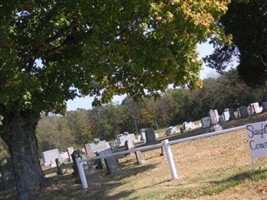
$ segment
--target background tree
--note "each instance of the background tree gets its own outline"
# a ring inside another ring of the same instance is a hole
[[[123,110],[119,107],[115,105],[111,104],[107,104],[107,105],[100,107],[96,107],[89,111],[89,118],[91,125],[92,123],[91,129],[95,138],[99,138],[102,140],[111,140],[115,138],[118,134],[122,133],[122,127],[124,120],[125,114]]]
[[[256,87],[266,85],[267,77],[267,33],[266,29],[267,25],[267,2],[264,0],[259,0],[239,1],[235,0],[230,3],[227,13],[221,18],[220,22],[226,33],[232,35],[232,45],[230,46],[222,45],[215,42],[215,52],[206,59],[210,67],[217,69],[220,72],[226,68],[233,57],[236,56],[239,60],[238,71],[239,75],[248,85]]]
[[[71,133],[75,139],[75,144],[78,145],[82,145],[93,140],[92,125],[89,120],[88,113],[88,111],[83,109],[79,109],[76,111],[67,112],[65,115],[65,117],[68,123]]]
[[[36,135],[38,140],[39,151],[41,152],[57,148],[62,151],[65,151],[68,146],[75,143],[75,136],[71,131],[69,124],[65,117],[61,116],[49,116],[41,115],[42,118],[43,119],[39,121],[36,131]]]
[[[40,117],[40,112],[64,113],[66,101],[82,94],[95,96],[94,105],[110,100],[114,94],[121,94],[126,93],[138,99],[148,93],[157,95],[160,90],[164,91],[168,84],[181,85],[187,85],[192,88],[200,86],[199,75],[201,63],[197,58],[196,46],[198,42],[203,41],[212,34],[218,34],[215,21],[226,11],[228,0],[214,1],[146,1],[142,0],[128,1],[87,1],[83,0],[71,1],[48,1],[44,0],[34,1],[1,1],[0,8],[0,114],[4,117],[0,132],[1,136],[7,145],[10,151],[15,171],[18,199],[36,199],[41,189],[47,183],[39,163],[35,131]]]

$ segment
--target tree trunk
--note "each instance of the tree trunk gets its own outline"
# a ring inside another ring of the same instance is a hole
[[[38,156],[37,140],[36,137],[35,132],[37,124],[40,118],[40,113],[32,111],[26,111],[22,112],[9,113],[4,115],[3,124],[3,128],[1,132],[1,135],[8,147],[10,152],[15,173],[15,177],[17,190],[17,198],[20,200],[38,199],[36,198],[39,194],[41,189],[48,183],[41,168]]]

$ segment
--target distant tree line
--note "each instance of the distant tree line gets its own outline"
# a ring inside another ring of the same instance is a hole
[[[263,88],[252,88],[248,86],[238,78],[237,70],[233,69],[218,77],[205,79],[201,89],[191,90],[186,88],[172,89],[168,89],[156,102],[154,99],[146,98],[136,103],[131,97],[127,97],[123,100],[121,105],[107,104],[101,107],[95,107],[89,110],[82,109],[66,112],[65,116],[47,116],[43,115],[38,125],[37,132],[37,136],[39,143],[39,148],[40,152],[54,148],[58,148],[62,150],[69,146],[80,146],[91,141],[95,138],[99,138],[102,140],[111,140],[115,139],[117,135],[127,131],[133,133],[138,133],[141,128],[151,127],[155,129],[163,128],[174,125],[180,124],[186,121],[191,121],[198,120],[203,117],[208,116],[209,109],[216,109],[221,113],[226,108],[231,108],[236,109],[242,105],[248,105],[254,102],[261,102],[264,96]]]

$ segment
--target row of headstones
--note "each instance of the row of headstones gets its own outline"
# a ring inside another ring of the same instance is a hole
[[[127,143],[127,149],[129,149],[133,148],[136,143],[142,142],[146,143],[150,143],[155,141],[157,136],[152,128],[145,128],[147,129],[142,129],[140,130],[141,134],[137,137],[133,134],[127,134],[119,135],[116,140],[116,145],[121,146],[125,146]],[[58,158],[61,162],[67,159],[71,161],[72,161],[72,157],[71,156],[74,151],[73,147],[69,147],[66,152],[60,154],[58,149],[54,149],[43,152],[42,153],[43,161],[45,166],[50,165],[51,167],[55,167],[56,165],[56,161],[54,161]],[[99,153],[107,149],[113,149],[114,146],[105,140],[100,141],[99,139],[95,139],[92,143],[88,143],[84,145],[84,149],[81,149],[81,152],[84,152],[87,156],[88,157],[93,156],[96,154],[94,153]]]
[[[237,109],[235,113],[234,110],[230,108],[226,108],[222,114],[220,115],[219,115],[217,110],[215,109],[216,110],[211,109],[209,112],[209,116],[201,119],[202,127],[208,127],[213,126],[219,123],[223,123],[226,121],[233,120],[237,118],[241,118],[246,117],[250,115],[257,114],[267,110],[267,102],[262,102],[262,107],[261,105],[260,107],[258,102],[254,102],[256,103],[251,103],[248,107],[246,106],[242,106]]]
[[[74,160],[75,156],[86,157],[92,157],[96,155],[103,155],[108,153],[112,153],[113,148],[111,144],[104,140],[100,141],[99,139],[95,139],[92,143],[85,144],[83,149],[79,150],[79,153],[75,153],[73,157],[74,151],[73,147],[67,148],[67,152],[60,154],[58,149],[54,149],[46,151],[42,153],[44,165],[49,165],[52,167],[57,166],[60,175],[62,171],[60,165],[67,159],[71,161],[76,162]],[[141,137],[137,138],[132,134],[120,135],[117,139],[120,145],[124,145],[126,149],[130,149],[135,147],[135,143],[142,141],[146,143],[150,143],[156,141],[156,135],[152,128],[146,129],[141,129]],[[117,161],[110,157],[111,158],[101,159],[101,165],[105,166],[109,171],[116,171],[119,169]],[[143,163],[142,157],[140,152],[136,152],[135,154],[138,163]]]
[[[148,144],[153,142],[156,141],[157,136],[152,128],[148,128],[144,129],[140,130],[141,135],[136,137],[134,134],[125,133],[117,136],[116,140],[115,141],[115,145],[120,146],[124,146],[126,150],[128,150],[134,148],[136,143],[143,142]],[[111,157],[103,159],[101,159],[101,166],[107,169],[107,173],[111,173],[120,171],[121,169],[118,160],[119,156],[115,156],[117,157]],[[116,150],[115,146],[110,145],[109,147],[105,147],[105,145],[103,145],[103,149],[98,148],[93,149],[91,145],[93,144],[86,144],[85,147],[87,155],[88,156],[92,156],[94,152],[95,153],[100,156],[103,155],[112,153],[112,150]],[[136,151],[135,154],[136,159],[138,164],[142,164],[145,162],[140,151]],[[99,141],[97,145],[98,146],[105,141]],[[126,155],[122,155],[123,158],[125,156],[129,154],[127,154]]]
[[[59,162],[64,162],[71,161],[72,159],[71,155],[74,151],[74,148],[72,147],[68,147],[66,150],[66,152],[60,153],[58,149],[53,149],[42,152],[43,164],[45,166],[55,167],[56,165],[56,161],[54,160],[58,159],[61,161]]]

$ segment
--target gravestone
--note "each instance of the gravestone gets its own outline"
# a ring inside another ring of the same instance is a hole
[[[135,147],[134,140],[133,139],[129,139],[127,140],[126,140],[124,145],[126,150],[127,150],[131,149]]]
[[[145,131],[146,143],[151,143],[155,141],[156,140],[156,136],[153,128],[147,128]]]
[[[222,129],[222,127],[218,124],[219,120],[219,118],[218,111],[216,110],[212,110],[212,108],[209,112],[210,120],[211,118],[211,125],[212,125],[209,129],[210,132],[217,131],[223,130]]]
[[[216,111],[211,109],[210,109],[209,113],[210,121],[211,125],[215,125],[218,124],[219,120],[219,118],[217,110]]]
[[[72,159],[71,155],[74,151],[74,148],[73,147],[69,147],[68,146],[67,151],[70,161],[72,161]]]
[[[257,114],[262,112],[263,108],[259,106],[259,103],[257,102],[252,103],[250,105],[251,109],[253,112],[253,114]]]
[[[69,157],[67,152],[62,152],[64,153],[60,153],[60,159],[64,161],[66,161],[70,158]]]
[[[218,110],[216,108],[214,111],[217,123],[219,122],[219,117]]]
[[[118,160],[113,156],[109,156],[111,157],[104,158],[105,165],[107,170],[107,173],[105,174],[112,174],[117,173],[121,171],[121,166],[120,168]],[[106,149],[99,152],[100,157],[102,155],[110,154],[112,153],[111,149]]]
[[[225,109],[225,112],[224,110],[223,115],[224,121],[229,121],[230,119],[230,114],[229,109]]]
[[[192,122],[184,122],[183,124],[183,128],[185,131],[190,130],[195,128],[195,124]]]
[[[57,175],[62,175],[66,173],[67,171],[68,170],[64,168],[65,164],[63,160],[59,158],[56,158],[55,160],[57,168]]]
[[[166,131],[165,135],[168,136],[175,134],[177,132],[177,128],[175,127],[170,126]]]
[[[118,135],[117,138],[117,142],[118,146],[124,146],[126,141],[129,140],[134,141],[136,139],[134,134],[124,133],[125,134]]]
[[[247,107],[246,106],[242,106],[238,108],[239,112],[241,118],[249,116],[248,115]]]
[[[110,146],[108,142],[106,142],[106,140],[101,141],[98,139],[96,139],[92,142],[94,143],[90,143],[90,147],[93,152],[98,152],[102,151],[106,149],[109,149],[110,147]]]
[[[201,118],[201,120],[202,128],[209,127],[211,125],[210,121],[210,117],[205,117]]]
[[[42,153],[42,155],[44,163],[45,166],[50,165],[52,166],[50,167],[54,167],[56,166],[55,159],[60,157],[60,154],[58,149],[51,149],[53,150],[49,150]]]
[[[262,102],[262,104],[261,104],[264,112],[267,111],[267,102]]]
[[[236,118],[241,118],[241,115],[240,110],[241,109],[237,108],[236,113],[237,113]]]
[[[222,126],[221,126],[218,124],[211,126],[209,129],[210,132],[215,132],[213,131],[217,132],[215,131],[221,131],[223,129]]]
[[[142,151],[136,151],[135,153],[136,159],[138,164],[144,164],[145,162],[144,158],[143,160],[143,156],[141,152]]]
[[[228,120],[234,120],[235,118],[235,116],[233,108],[229,108],[230,119]]]
[[[71,155],[73,162],[73,167],[72,165],[73,171],[73,175],[78,176],[79,176],[78,169],[77,165],[76,158],[80,157],[81,159],[80,151],[79,150],[75,150]]]
[[[92,151],[90,144],[91,143],[88,143],[84,145],[85,150],[86,152],[86,156],[88,157],[92,157],[96,154]]]
[[[247,109],[248,115],[250,115],[254,114],[254,111],[252,107],[250,106],[248,106]]]
[[[147,129],[141,129],[140,132],[141,138],[141,142],[142,140],[145,144],[146,142],[146,137],[145,130]]]
[[[226,121],[225,120],[224,115],[220,115],[219,118],[219,123],[222,124]]]
[[[134,144],[135,143],[140,143],[142,140],[142,136],[139,134],[135,136]]]

